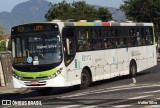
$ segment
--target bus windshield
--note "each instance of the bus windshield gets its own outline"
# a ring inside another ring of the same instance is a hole
[[[13,63],[16,65],[39,65],[60,63],[62,60],[62,53],[60,37],[58,33],[53,33],[51,34],[47,33],[43,34],[43,33],[39,35],[32,33],[34,34],[30,34],[26,35],[22,34],[15,36],[14,37],[12,40],[13,45],[13,49],[15,49],[15,51],[13,53]]]

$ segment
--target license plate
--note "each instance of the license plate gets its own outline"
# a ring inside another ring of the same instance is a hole
[[[39,85],[39,81],[33,80],[35,81],[31,81],[31,85]]]

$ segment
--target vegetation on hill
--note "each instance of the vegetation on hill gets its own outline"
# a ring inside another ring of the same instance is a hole
[[[100,19],[103,21],[113,20],[112,19],[112,15],[108,10],[107,8],[99,8],[98,10],[94,8],[95,7],[89,5],[85,3],[85,1],[74,2],[72,3],[67,3],[65,0],[60,3],[56,4],[50,4],[51,7],[50,8],[45,16],[45,18],[49,21],[53,20],[54,19],[63,19],[61,20],[73,19],[74,21],[83,20],[92,21]]]

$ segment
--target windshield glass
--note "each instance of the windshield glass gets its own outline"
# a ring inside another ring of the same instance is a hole
[[[17,38],[13,38],[13,46],[15,50],[13,53],[14,59],[14,61],[13,59],[15,65],[40,65],[49,64],[60,63],[62,61],[61,46],[60,37],[59,35],[54,33],[55,34],[53,34],[35,35],[35,34],[23,36],[23,38],[21,35],[16,37]]]

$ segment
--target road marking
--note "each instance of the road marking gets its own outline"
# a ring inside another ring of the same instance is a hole
[[[133,106],[131,105],[116,105],[118,106],[114,106],[114,108],[122,108],[127,107],[128,108],[129,106]]]
[[[127,87],[132,86],[136,86],[132,84],[128,84],[130,85],[125,85],[119,86],[108,88],[109,89],[114,89]]]
[[[148,107],[145,108],[160,108],[160,105],[152,105]]]
[[[141,99],[141,98],[153,96],[154,95],[147,95],[143,96],[139,96],[130,98],[127,99]]]
[[[74,108],[82,105],[69,105],[69,106],[57,107],[58,108],[72,108],[73,107]]]
[[[80,107],[83,108],[97,108],[99,106],[87,106],[85,107]]]
[[[136,85],[132,86],[128,85],[127,87],[122,87],[115,89],[111,90],[113,89],[110,90],[106,89],[101,89],[93,91],[86,92],[82,93],[78,93],[73,95],[63,96],[57,98],[62,98],[75,97],[87,95],[93,94],[97,94],[110,92],[122,90],[136,89],[139,88],[147,88],[156,87],[160,87],[160,85],[156,84],[158,85],[138,85],[134,86]]]
[[[133,84],[136,84],[136,80],[133,76],[132,81],[133,79]]]
[[[9,108],[14,106],[4,106],[6,107],[2,107],[5,108]]]
[[[155,90],[157,91],[151,91],[138,93],[139,94],[144,94],[151,93],[155,93],[160,92],[160,90]]]

